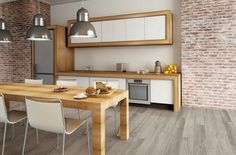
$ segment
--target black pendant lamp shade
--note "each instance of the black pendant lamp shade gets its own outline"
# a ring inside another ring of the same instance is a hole
[[[82,8],[78,10],[77,15],[77,21],[71,28],[69,37],[70,36],[72,38],[93,38],[97,37],[95,29],[91,23],[89,21],[89,15],[88,11],[84,8],[82,6]]]
[[[51,35],[48,29],[45,27],[43,18],[42,14],[36,14],[33,19],[33,24],[29,30],[27,31],[26,38],[27,40],[38,41],[45,41],[52,40]]]
[[[6,25],[5,21],[1,18],[0,19],[0,43],[9,43],[13,41],[11,33],[7,30],[6,29]]]

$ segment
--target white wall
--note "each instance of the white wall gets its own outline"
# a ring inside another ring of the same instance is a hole
[[[133,71],[140,69],[148,69],[153,70],[155,61],[159,59],[164,66],[171,63],[176,64],[180,68],[181,49],[180,44],[181,40],[180,35],[180,0],[115,0],[86,0],[84,6],[90,13],[90,17],[115,15],[131,13],[144,12],[162,10],[172,10],[174,17],[174,29],[173,33],[174,39],[174,45],[154,46],[143,46],[121,47],[110,47],[88,48],[81,48],[75,49],[75,69],[85,69],[84,67],[87,65],[93,65],[95,70],[116,70],[116,63],[121,62],[128,63],[128,70]],[[81,7],[81,2],[75,2],[71,3],[59,5],[55,5],[51,7],[51,23],[54,24],[65,25],[66,27],[67,20],[76,18],[76,14],[77,10]]]

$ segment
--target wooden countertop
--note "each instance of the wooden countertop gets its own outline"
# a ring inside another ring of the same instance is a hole
[[[169,80],[173,80],[177,78],[178,79],[180,78],[181,74],[161,74],[152,73],[144,74],[138,74],[135,72],[125,72],[107,71],[89,71],[79,70],[77,71],[73,71],[61,72],[57,72],[56,75],[59,76],[73,76],[90,77],[98,77],[115,78],[121,78],[138,79],[146,79]]]
[[[90,77],[97,77],[114,78],[118,78],[137,79],[144,79],[163,80],[172,80],[173,82],[173,97],[174,105],[173,107],[175,112],[179,112],[181,108],[181,74],[158,74],[154,73],[142,74],[138,74],[135,72],[125,72],[107,71],[88,71],[78,70],[80,71],[75,71],[59,72],[55,74],[58,76],[71,76]]]

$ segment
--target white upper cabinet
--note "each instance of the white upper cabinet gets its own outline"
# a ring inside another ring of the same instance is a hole
[[[164,16],[155,16],[153,17],[145,17],[145,40],[164,39],[166,39],[166,17]]]
[[[126,19],[125,22],[125,28],[126,30],[125,35],[126,33],[125,37],[127,41],[138,40],[144,40],[144,18],[134,18],[130,19]]]
[[[112,30],[113,36],[113,40],[111,41],[125,41],[125,20],[113,20],[113,32]]]
[[[102,24],[102,41],[104,42],[108,42],[113,40],[113,22],[111,21],[103,21]]]
[[[97,36],[96,38],[71,38],[71,43],[82,43],[97,42],[101,42],[102,30],[102,26],[101,22],[92,22],[90,23],[94,26]]]
[[[170,10],[165,10],[161,11],[157,11],[140,13],[117,15],[113,16],[95,17],[91,18],[91,22],[94,26],[98,37],[96,38],[74,38],[68,39],[68,47],[88,47],[123,46],[128,46],[151,45],[169,45],[173,44],[173,21],[172,14]],[[68,32],[70,31],[71,25],[77,20],[68,20]]]

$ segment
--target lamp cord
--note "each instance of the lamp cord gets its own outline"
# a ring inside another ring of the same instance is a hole
[[[82,0],[82,7],[84,7],[84,0]]]
[[[1,15],[0,13],[0,18],[3,18],[3,14],[2,16],[3,10],[2,12],[3,8],[3,1],[1,0],[1,13],[0,11]]]
[[[38,15],[40,12],[40,1],[38,0]]]

